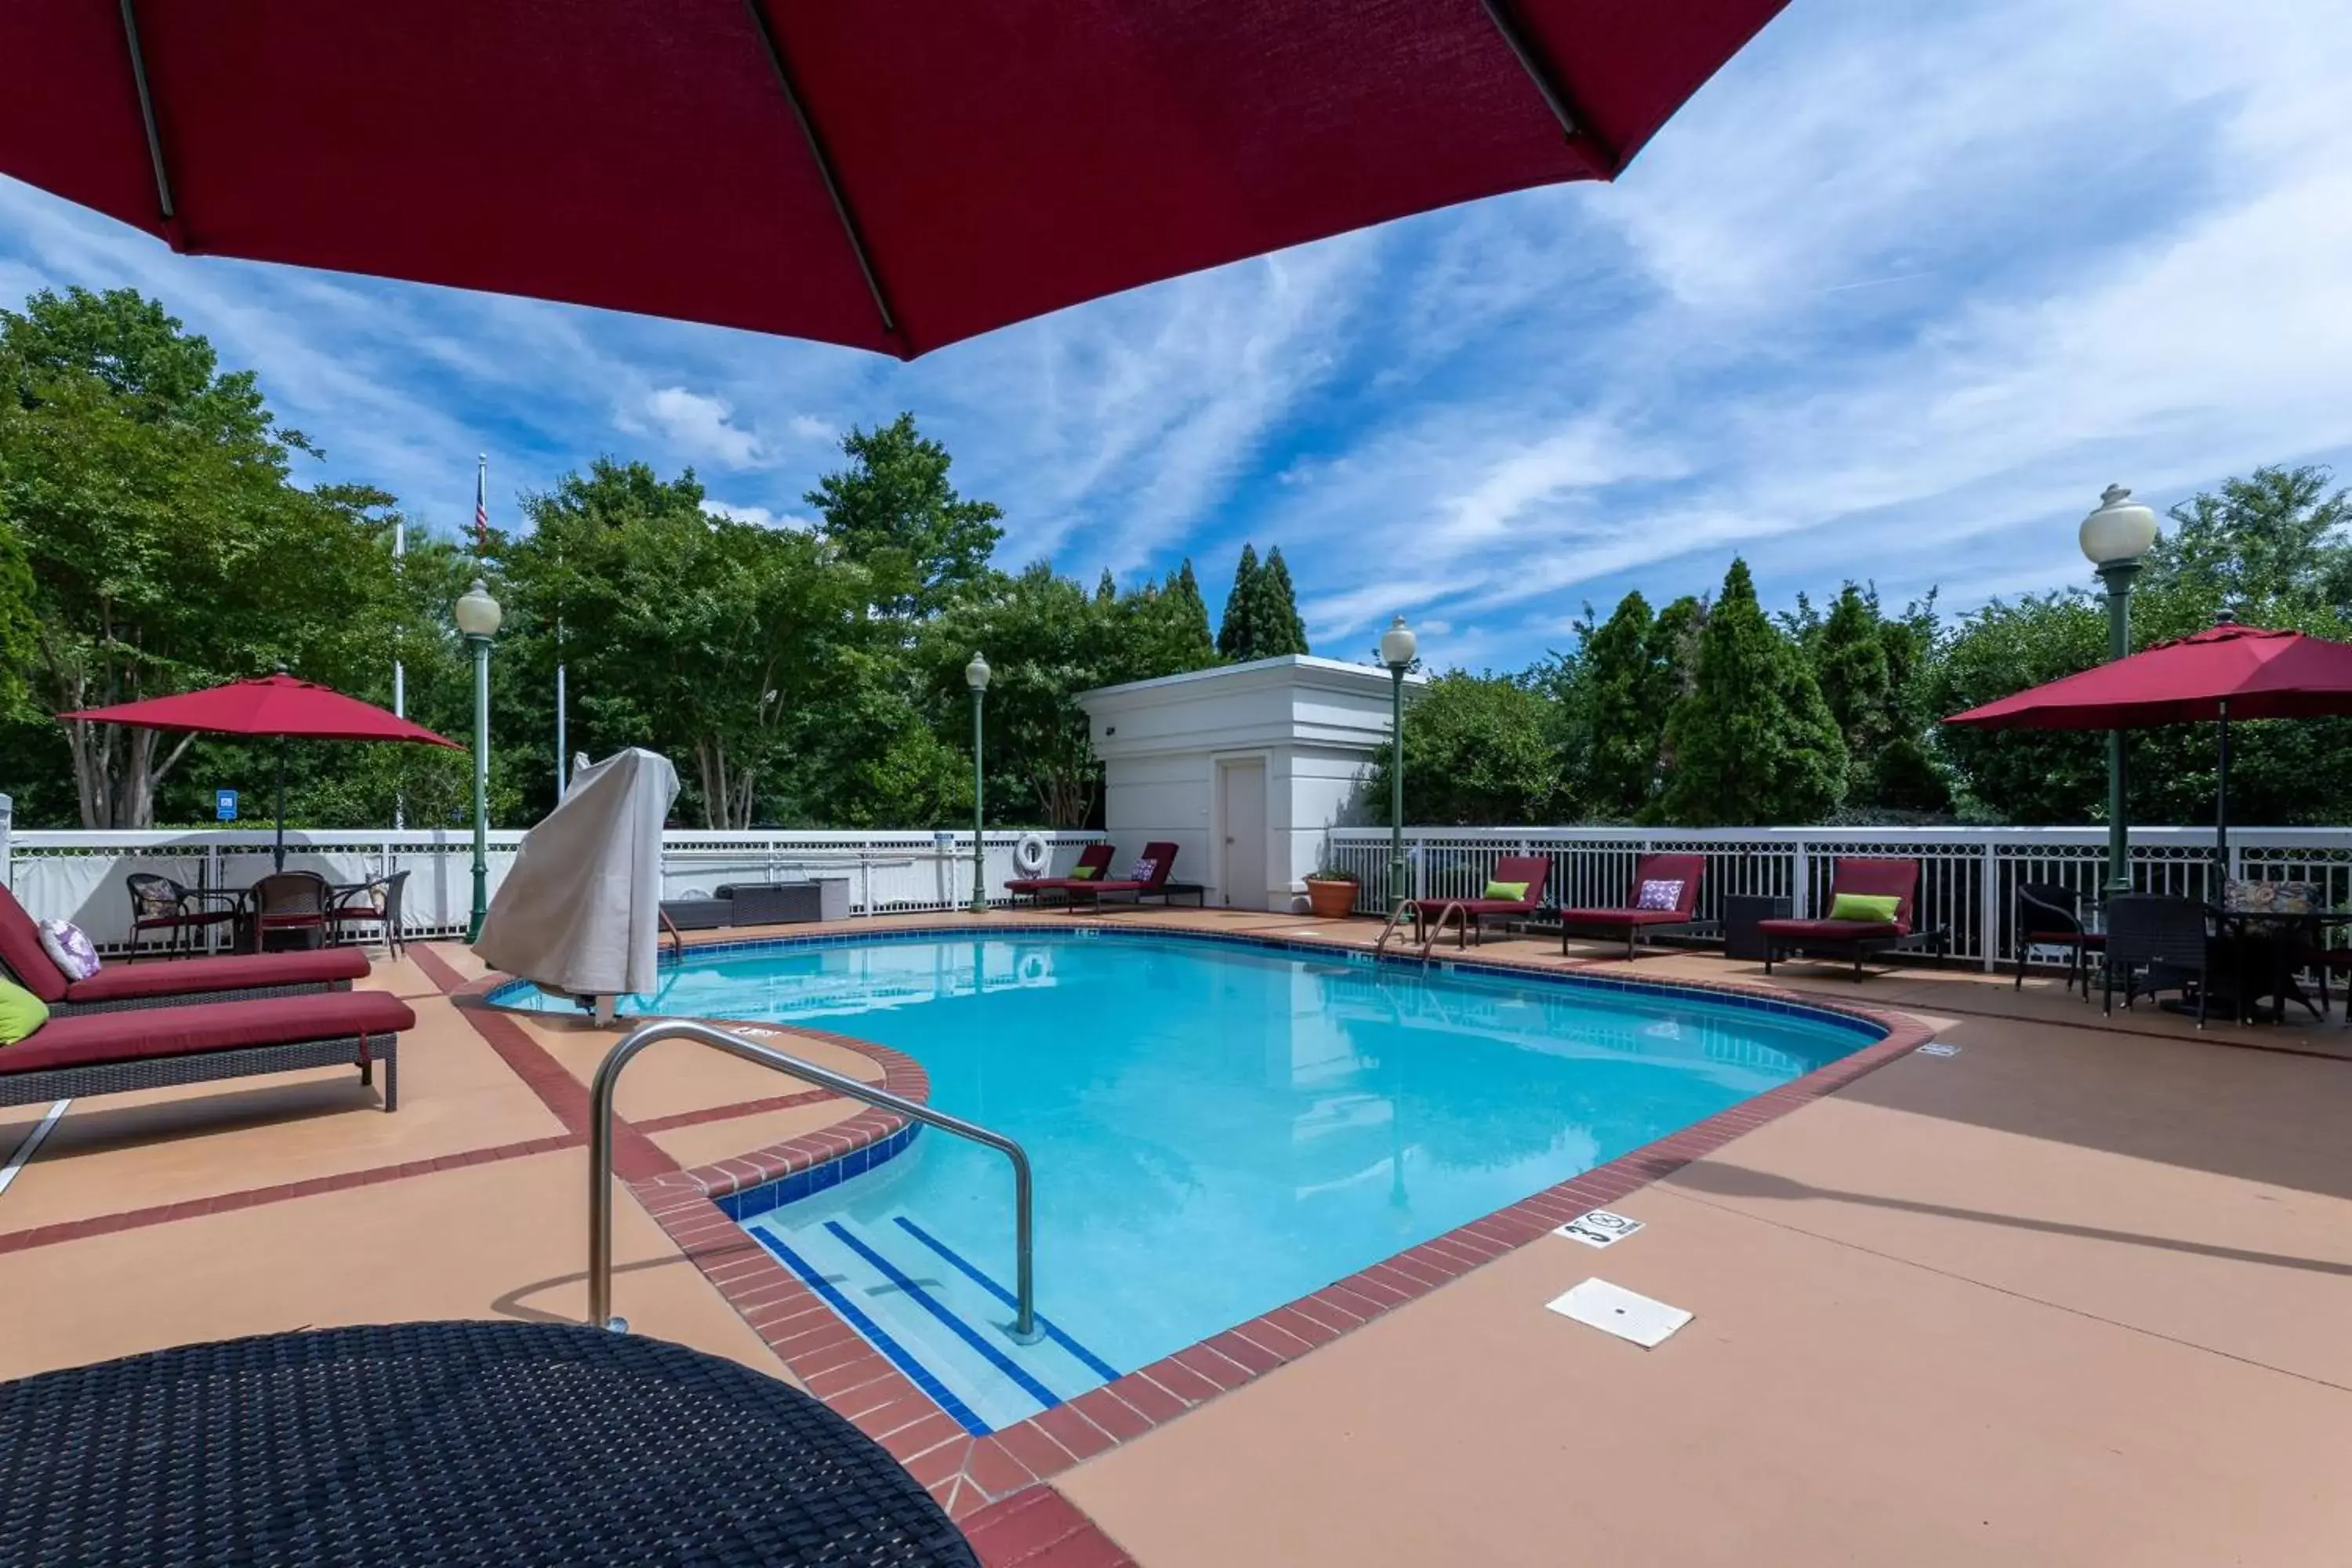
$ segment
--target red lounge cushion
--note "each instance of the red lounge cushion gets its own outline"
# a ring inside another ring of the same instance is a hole
[[[1447,900],[1415,900],[1415,906],[1426,918],[1436,919],[1447,907],[1457,907],[1468,915],[1522,912],[1531,909],[1529,901],[1475,899]]]
[[[1770,936],[1787,941],[1815,941],[1832,942],[1900,937],[1908,933],[1906,928],[1896,923],[1823,920],[1776,919],[1758,922],[1758,929]]]
[[[409,1006],[386,992],[355,992],[86,1014],[53,1018],[28,1039],[0,1049],[0,1074],[164,1058],[244,1047],[295,1044],[368,1034],[392,1034],[412,1027],[416,1020]]]
[[[38,926],[7,889],[0,886],[0,964],[5,964],[20,984],[45,1002],[57,1002],[66,997],[68,983],[62,972],[48,956],[41,944]]]
[[[270,954],[236,954],[164,962],[112,964],[68,986],[64,1000],[76,1004],[184,994],[200,999],[203,993],[285,985],[322,984],[363,977],[370,969],[363,949],[349,947]]]
[[[1628,926],[1664,923],[1684,923],[1691,917],[1679,910],[1654,910],[1602,908],[1564,910],[1559,912],[1562,923]]]

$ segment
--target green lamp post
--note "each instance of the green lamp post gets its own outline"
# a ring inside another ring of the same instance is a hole
[[[472,897],[467,942],[478,940],[487,910],[487,789],[489,739],[488,662],[491,641],[502,620],[502,609],[478,577],[455,605],[454,616],[457,628],[473,653],[475,668],[475,725],[474,755]]]
[[[1391,796],[1391,850],[1390,868],[1391,913],[1401,908],[1407,895],[1406,861],[1402,834],[1404,760],[1402,721],[1402,696],[1404,678],[1417,657],[1417,637],[1399,614],[1379,641],[1380,657],[1391,674],[1392,715]]]
[[[2142,558],[2157,538],[2158,521],[2151,509],[2129,500],[2130,489],[2111,483],[2103,493],[2101,505],[2086,516],[2079,530],[2079,544],[2105,585],[2109,625],[2110,661],[2130,655],[2129,599],[2133,581],[2142,569]],[[2130,892],[2132,885],[2127,849],[2127,813],[2125,736],[2119,729],[2108,732],[2108,851],[2105,891],[2110,896]]]
[[[984,766],[982,747],[984,695],[992,672],[982,653],[976,652],[964,671],[971,693],[974,744],[973,887],[970,909],[973,914],[984,914],[989,908],[985,892],[984,855],[982,834],[982,796],[984,785]]]

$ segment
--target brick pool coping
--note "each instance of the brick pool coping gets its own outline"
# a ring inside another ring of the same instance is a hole
[[[818,1131],[704,1166],[644,1174],[627,1183],[643,1207],[799,1382],[887,1448],[959,1521],[978,1531],[1035,1513],[1030,1493],[1077,1463],[1139,1436],[1523,1246],[1591,1208],[1605,1206],[1805,1104],[1832,1093],[1926,1042],[1935,1031],[1913,1018],[1843,1002],[1792,1001],[1788,991],[1736,982],[1626,980],[1509,958],[1448,960],[1457,970],[1544,977],[1584,986],[1685,993],[1861,1022],[1886,1033],[1846,1057],[1493,1213],[1433,1237],[1024,1421],[976,1437],[742,1229],[719,1205],[732,1195],[839,1161],[907,1130],[898,1115],[869,1108]],[[819,1029],[759,1025],[754,1031],[814,1038],[864,1056],[883,1067],[883,1087],[919,1102],[928,1100],[928,1076],[913,1058],[879,1044]],[[1363,950],[1307,936],[1266,937],[1150,927],[1181,939],[1358,954]],[[1090,928],[1063,922],[892,927],[891,936],[1062,931]],[[734,948],[827,945],[884,934],[864,933],[701,945]],[[1067,1542],[1073,1563],[1124,1561],[1105,1537]],[[483,997],[509,982],[493,975],[464,988]]]

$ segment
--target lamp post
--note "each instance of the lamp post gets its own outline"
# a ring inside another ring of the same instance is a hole
[[[455,605],[454,616],[458,630],[473,652],[475,666],[475,709],[472,900],[467,942],[478,940],[487,910],[487,789],[489,735],[488,661],[491,640],[502,620],[502,609],[478,577]]]
[[[1392,705],[1391,805],[1391,913],[1401,908],[1407,894],[1405,857],[1402,834],[1403,799],[1402,694],[1404,676],[1416,659],[1418,639],[1401,614],[1396,616],[1379,641],[1380,657],[1391,674]]]
[[[2131,652],[2128,604],[2132,583],[2142,568],[2141,559],[2156,539],[2158,524],[2152,510],[2131,500],[2129,489],[2111,483],[2103,493],[2101,505],[2085,517],[2079,530],[2079,544],[2105,585],[2109,624],[2110,660],[2124,658]],[[2105,889],[2109,896],[2131,891],[2128,855],[2125,736],[2120,729],[2110,731],[2108,745],[2108,857]]]
[[[982,713],[985,691],[992,673],[982,653],[976,652],[964,671],[972,698],[974,763],[974,835],[973,848],[974,883],[970,908],[973,914],[984,914],[988,908],[985,891],[982,833],[982,797],[984,780]]]

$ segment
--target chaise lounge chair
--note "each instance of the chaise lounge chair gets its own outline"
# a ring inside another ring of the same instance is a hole
[[[1168,882],[1179,847],[1174,842],[1156,841],[1147,844],[1131,870],[1143,874],[1098,881],[1073,879],[1064,892],[1074,910],[1082,904],[1098,910],[1103,894],[1117,894],[1126,900],[1139,902],[1151,896],[1168,900]]]
[[[68,980],[42,946],[38,926],[8,890],[0,887],[0,967],[47,1005],[53,1016],[168,1006],[194,1002],[226,1002],[343,991],[371,970],[365,952],[358,947],[178,959],[154,963],[108,964],[84,980]]]
[[[1027,895],[1033,901],[1042,903],[1045,893],[1059,892],[1067,895],[1074,885],[1099,885],[1107,878],[1115,852],[1114,847],[1106,840],[1086,846],[1070,875],[1013,879],[1004,884],[1008,894],[1016,903],[1021,896]]]
[[[163,1007],[54,1017],[26,1038],[0,1048],[0,1107],[332,1066],[357,1065],[362,1084],[372,1083],[374,1062],[383,1064],[383,1107],[387,1113],[397,1108],[397,1036],[416,1022],[411,1008],[389,993],[369,991]]]
[[[1517,899],[1485,898],[1426,898],[1406,901],[1419,932],[1442,921],[1447,909],[1460,910],[1464,921],[1457,931],[1457,948],[1483,940],[1483,928],[1491,921],[1501,922],[1531,917],[1539,904],[1550,865],[1549,858],[1539,856],[1499,857],[1489,876],[1488,888],[1499,883],[1523,885],[1523,894]]]
[[[1863,977],[1864,955],[1906,952],[1944,952],[1948,946],[1948,933],[1940,928],[1927,931],[1914,929],[1914,900],[1920,874],[1918,860],[1848,857],[1836,859],[1832,879],[1832,917],[1824,919],[1776,919],[1759,921],[1757,930],[1766,938],[1766,972],[1769,973],[1778,956],[1797,952],[1851,956],[1856,979]],[[1846,896],[1894,902],[1884,918],[1837,918],[1838,900]]]
[[[1562,953],[1568,954],[1570,937],[1579,934],[1623,935],[1628,960],[1635,957],[1638,941],[1643,933],[1691,927],[1705,868],[1705,857],[1694,854],[1656,854],[1639,858],[1624,907],[1563,909],[1558,912],[1562,925]],[[1645,889],[1672,889],[1645,900]]]

